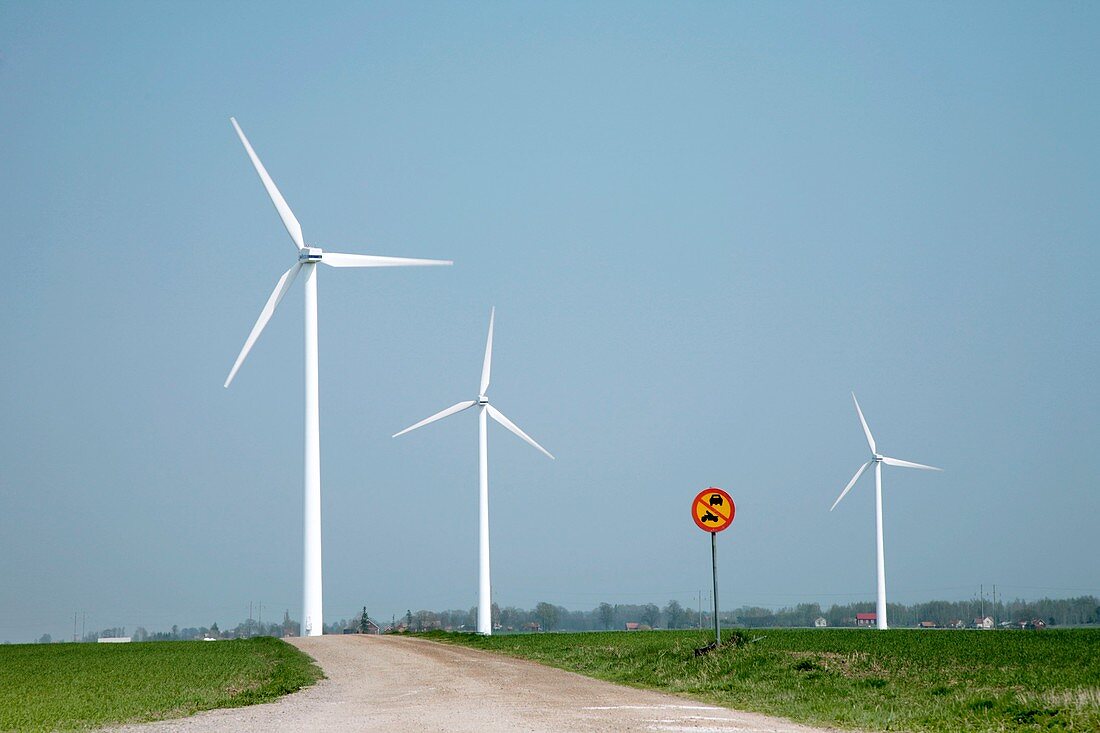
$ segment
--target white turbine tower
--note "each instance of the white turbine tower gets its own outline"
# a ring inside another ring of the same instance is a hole
[[[491,405],[486,393],[490,380],[495,307],[491,314],[478,399],[460,402],[417,423],[393,435],[394,438],[428,424],[477,405],[479,409],[479,582],[478,633],[488,635],[492,634],[488,501],[487,426],[486,414],[550,458],[555,458],[498,410]]]
[[[305,366],[304,537],[304,577],[302,626],[304,635],[320,636],[323,628],[320,500],[320,456],[318,390],[317,275],[315,266],[318,262],[334,267],[370,267],[450,265],[452,261],[401,258],[327,252],[305,244],[301,226],[234,118],[230,118],[234,128],[292,240],[298,250],[297,261],[280,278],[245,342],[224,384],[228,387],[281,300],[301,270],[305,270]]]
[[[871,452],[871,459],[861,466],[839,496],[830,509],[831,512],[852,488],[867,468],[874,463],[875,468],[876,490],[877,575],[877,607],[876,620],[878,629],[888,629],[887,617],[882,508],[882,492],[881,467],[883,463],[892,466],[941,471],[940,468],[883,456],[877,452],[876,444],[853,391],[852,397]]]

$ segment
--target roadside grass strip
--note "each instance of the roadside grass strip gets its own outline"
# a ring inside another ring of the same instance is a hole
[[[83,643],[0,645],[0,731],[61,731],[97,728],[108,724],[149,721],[186,716],[203,710],[263,703],[317,682],[323,675],[307,656],[291,645],[270,637],[214,642],[170,641],[121,644],[87,644]]]
[[[1100,629],[1024,631],[801,629],[723,630],[733,641],[715,652],[696,657],[693,651],[711,641],[714,635],[699,631],[611,632],[479,635],[439,632],[422,634],[426,638],[511,655],[612,682],[672,693],[727,707],[785,717],[802,723],[854,729],[950,733],[961,731],[1100,731]]]

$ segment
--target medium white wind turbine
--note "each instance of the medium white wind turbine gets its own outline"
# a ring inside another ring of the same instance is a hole
[[[883,463],[892,466],[939,471],[943,469],[884,456],[877,452],[876,444],[853,391],[852,397],[871,452],[871,459],[861,466],[839,496],[830,509],[831,512],[852,488],[867,468],[874,463],[875,468],[876,490],[877,571],[877,610],[876,617],[878,629],[888,629],[887,617],[882,508],[882,492],[881,467]]]
[[[417,423],[393,435],[394,438],[428,424],[477,405],[479,409],[479,582],[478,633],[488,635],[492,634],[488,502],[487,427],[486,414],[547,456],[553,459],[552,455],[489,403],[486,393],[490,380],[495,307],[491,314],[478,399],[460,402]]]
[[[229,387],[249,352],[272,316],[275,309],[301,270],[305,270],[305,361],[304,544],[303,635],[321,636],[323,627],[320,501],[320,467],[318,379],[317,282],[316,264],[321,263],[334,267],[370,267],[450,265],[451,261],[416,259],[324,252],[321,248],[306,246],[300,224],[264,167],[235,119],[229,118],[280,217],[298,251],[296,262],[282,275],[255,323],[227,377],[223,387]]]

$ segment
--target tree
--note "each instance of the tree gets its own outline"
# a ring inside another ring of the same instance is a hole
[[[409,608],[406,613],[405,619],[406,623],[406,628],[410,631],[412,630],[413,618],[411,611]]]
[[[598,607],[597,612],[600,622],[605,630],[609,630],[614,620],[614,608],[609,604],[603,601]]]
[[[643,606],[641,616],[641,621],[651,627],[655,627],[658,626],[660,618],[660,609],[654,604],[650,603]]]
[[[172,632],[171,632],[173,641],[179,639],[179,626],[174,624],[172,627]]]
[[[547,602],[541,602],[536,605],[535,614],[538,619],[542,629],[548,631],[553,630],[557,626],[559,619],[558,608]]]
[[[300,630],[300,625],[289,617],[289,611],[288,609],[284,611],[284,617],[282,627],[282,633],[284,637],[298,636]]]
[[[216,638],[220,638],[220,631],[216,622],[214,622],[209,630],[210,635]]]
[[[44,644],[48,644],[52,642],[52,636],[48,633],[44,633],[37,641],[37,643]]]
[[[367,613],[366,607],[364,605],[361,616],[359,621],[358,628],[359,633],[365,634],[369,632],[369,617]]]
[[[687,623],[687,613],[679,603],[675,600],[670,600],[664,611],[667,628],[672,629],[678,629]]]

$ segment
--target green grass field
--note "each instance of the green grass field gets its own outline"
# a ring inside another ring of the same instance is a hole
[[[307,656],[279,639],[265,638],[204,643],[196,641],[117,644],[76,644],[0,645],[0,731],[43,731],[89,729],[112,723],[145,721],[184,716],[203,710],[265,702],[318,681],[323,675]]]
[[[712,633],[693,631],[528,634],[485,637],[468,634],[428,633],[427,638],[508,654],[613,682],[669,692],[733,708],[787,717],[804,723],[873,730],[936,731],[1022,731],[1041,730],[1100,731],[1100,630],[1086,629],[1031,631],[950,631],[823,629],[763,629],[738,632],[746,639],[765,638],[696,658],[692,651],[714,638]]]

